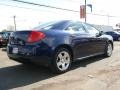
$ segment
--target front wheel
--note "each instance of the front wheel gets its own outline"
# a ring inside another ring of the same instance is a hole
[[[57,50],[55,54],[55,56],[53,62],[51,66],[52,70],[54,70],[54,72],[59,73],[63,73],[69,70],[69,69],[71,65],[71,61],[72,57],[71,59],[71,54],[69,50],[64,48],[61,48]]]
[[[112,55],[113,47],[112,49],[112,44],[109,42],[105,49],[105,54],[103,54],[107,57],[110,57]]]

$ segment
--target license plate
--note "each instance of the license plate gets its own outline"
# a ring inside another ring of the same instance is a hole
[[[15,54],[19,53],[18,52],[18,48],[13,48],[13,49],[12,53]]]

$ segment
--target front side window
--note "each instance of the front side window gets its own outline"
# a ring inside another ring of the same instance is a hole
[[[89,33],[93,36],[95,36],[99,34],[99,31],[92,26],[88,24],[84,24],[84,26],[88,33]]]

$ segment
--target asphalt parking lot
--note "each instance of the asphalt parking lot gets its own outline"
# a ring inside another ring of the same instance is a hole
[[[48,68],[32,65],[23,65],[14,61],[8,59],[5,48],[1,48],[0,51],[0,90],[5,90],[9,89],[18,90],[120,90],[120,42],[114,42],[114,50],[112,56],[108,58],[102,57],[104,56],[98,56],[87,59],[73,63],[72,66],[71,70],[63,74],[58,75],[56,74],[51,73],[51,72]]]

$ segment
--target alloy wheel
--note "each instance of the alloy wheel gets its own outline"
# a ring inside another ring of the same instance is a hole
[[[58,68],[60,71],[63,71],[67,70],[70,64],[70,58],[71,60],[69,53],[66,51],[63,51],[59,52],[59,53],[57,57],[56,63]]]
[[[110,44],[108,44],[107,51],[107,55],[110,56],[111,56],[112,52],[112,45]]]

